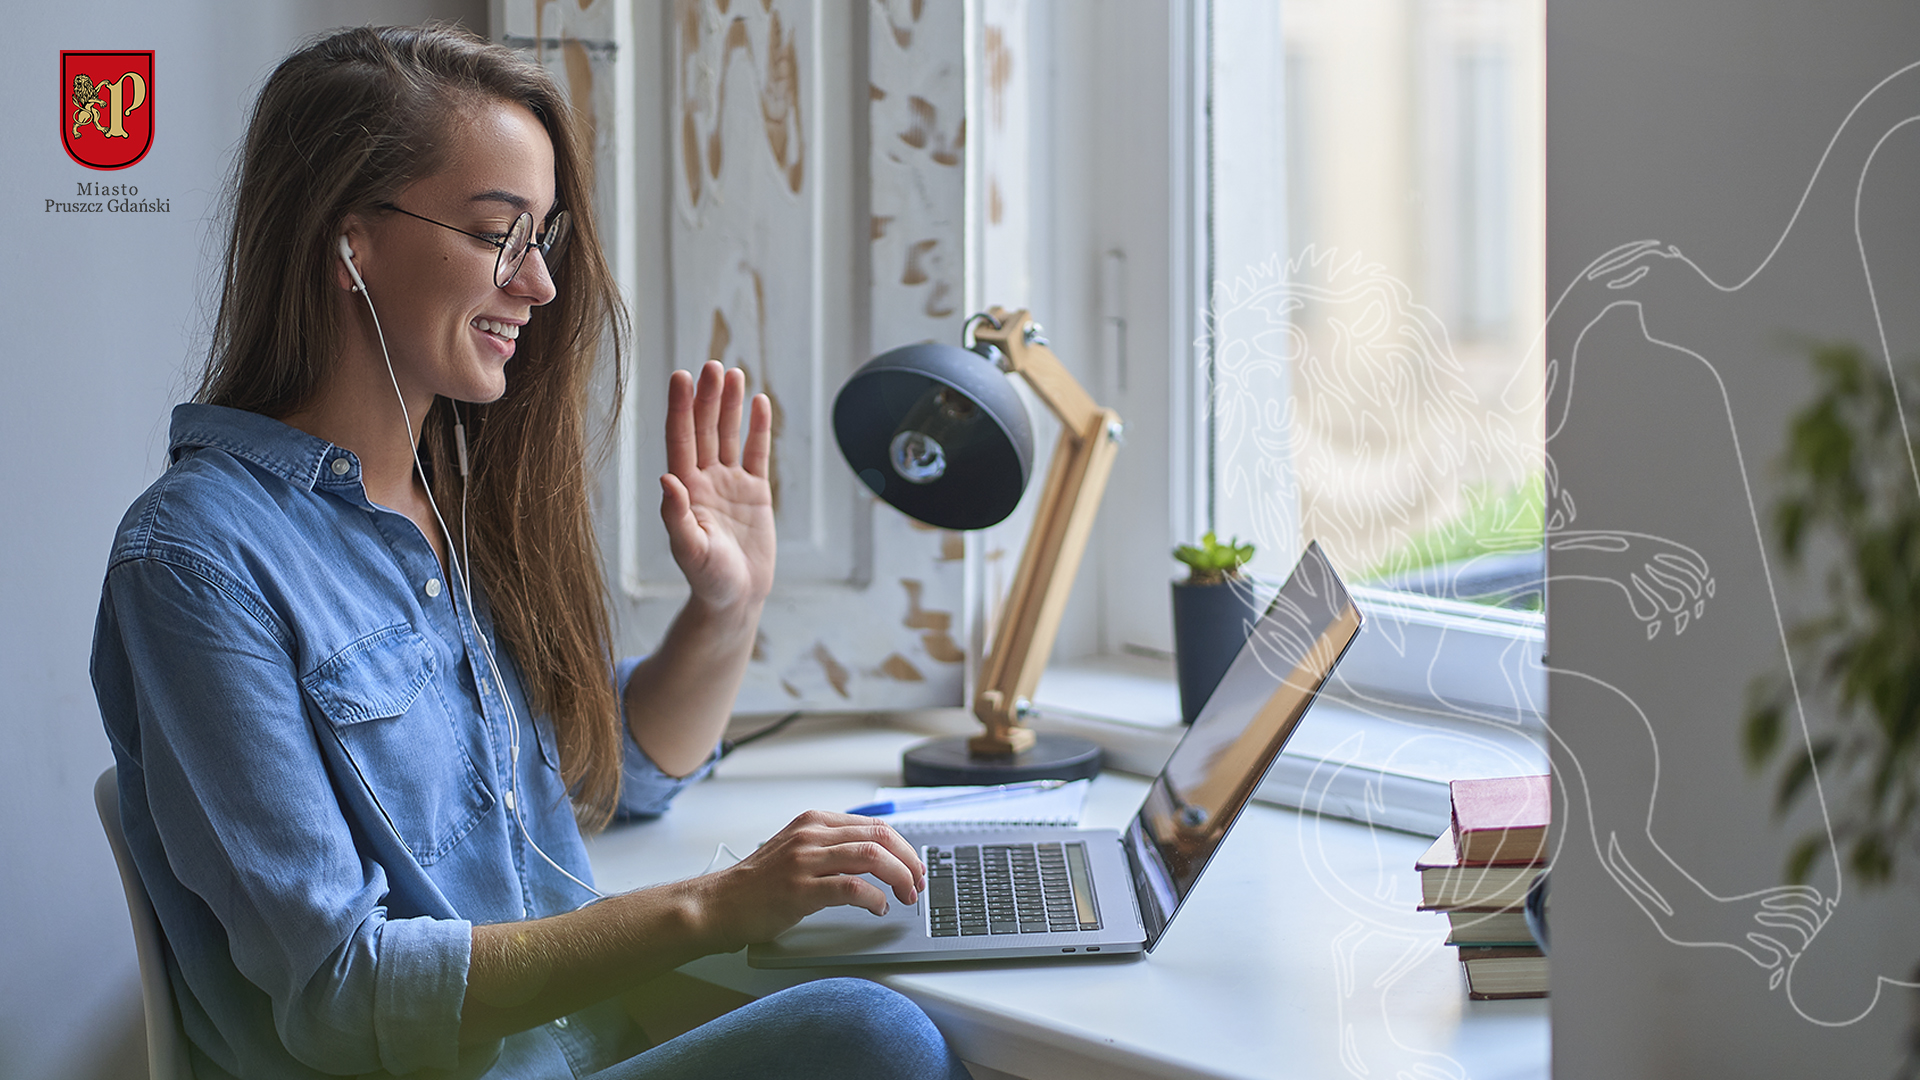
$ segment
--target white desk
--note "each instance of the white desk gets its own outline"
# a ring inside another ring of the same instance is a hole
[[[1255,804],[1250,808],[1153,954],[1140,960],[985,962],[927,968],[773,972],[749,969],[744,952],[694,961],[683,972],[756,997],[820,974],[858,974],[873,978],[919,1002],[967,1062],[1032,1080],[1141,1077],[1267,1078],[1422,1075],[1479,1080],[1548,1075],[1548,1027],[1546,1001],[1468,1002],[1443,916],[1413,911],[1419,890],[1412,864],[1428,843],[1420,838]],[[622,890],[692,876],[706,870],[720,842],[743,854],[809,806],[840,809],[866,801],[876,786],[898,782],[898,752],[923,735],[854,721],[808,721],[726,758],[712,779],[687,790],[662,820],[613,828],[590,841],[590,856],[602,887]],[[1084,825],[1123,828],[1144,795],[1144,780],[1110,772],[1094,783]]]

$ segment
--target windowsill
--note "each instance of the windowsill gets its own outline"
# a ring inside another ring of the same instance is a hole
[[[1537,726],[1468,720],[1427,713],[1408,706],[1361,698],[1350,689],[1336,685],[1321,694],[1256,792],[1256,801],[1431,837],[1446,829],[1450,819],[1449,780],[1547,772],[1545,733]],[[1079,735],[1102,745],[1113,768],[1143,776],[1155,776],[1184,732],[1172,662],[1130,655],[1088,658],[1050,665],[1035,695],[1035,714],[1029,722],[1036,730]]]

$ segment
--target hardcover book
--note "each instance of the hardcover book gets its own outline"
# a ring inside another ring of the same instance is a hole
[[[1498,947],[1461,947],[1459,951],[1470,997],[1474,1000],[1490,1000],[1547,996],[1549,987],[1548,959],[1537,947],[1510,948]]]
[[[1551,804],[1550,780],[1548,776],[1525,776],[1452,781],[1450,785],[1453,817],[1453,834],[1462,862],[1488,864],[1537,861],[1544,857]]]
[[[1528,888],[1543,866],[1533,861],[1487,864],[1466,864],[1458,858],[1452,831],[1441,834],[1414,866],[1420,872],[1422,892],[1421,910],[1477,908],[1492,910],[1517,907],[1524,901]]]
[[[1450,922],[1450,932],[1445,945],[1496,945],[1532,947],[1536,944],[1528,927],[1523,912],[1517,909],[1489,910],[1451,909],[1446,912]]]

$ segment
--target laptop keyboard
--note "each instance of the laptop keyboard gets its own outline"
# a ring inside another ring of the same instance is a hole
[[[1083,841],[939,846],[925,847],[930,935],[935,937],[1097,931],[1101,925]]]

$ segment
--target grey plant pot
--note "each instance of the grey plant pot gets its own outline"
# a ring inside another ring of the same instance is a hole
[[[1177,581],[1171,584],[1177,676],[1183,723],[1192,724],[1247,639],[1252,620],[1247,590],[1229,583],[1197,585]]]

